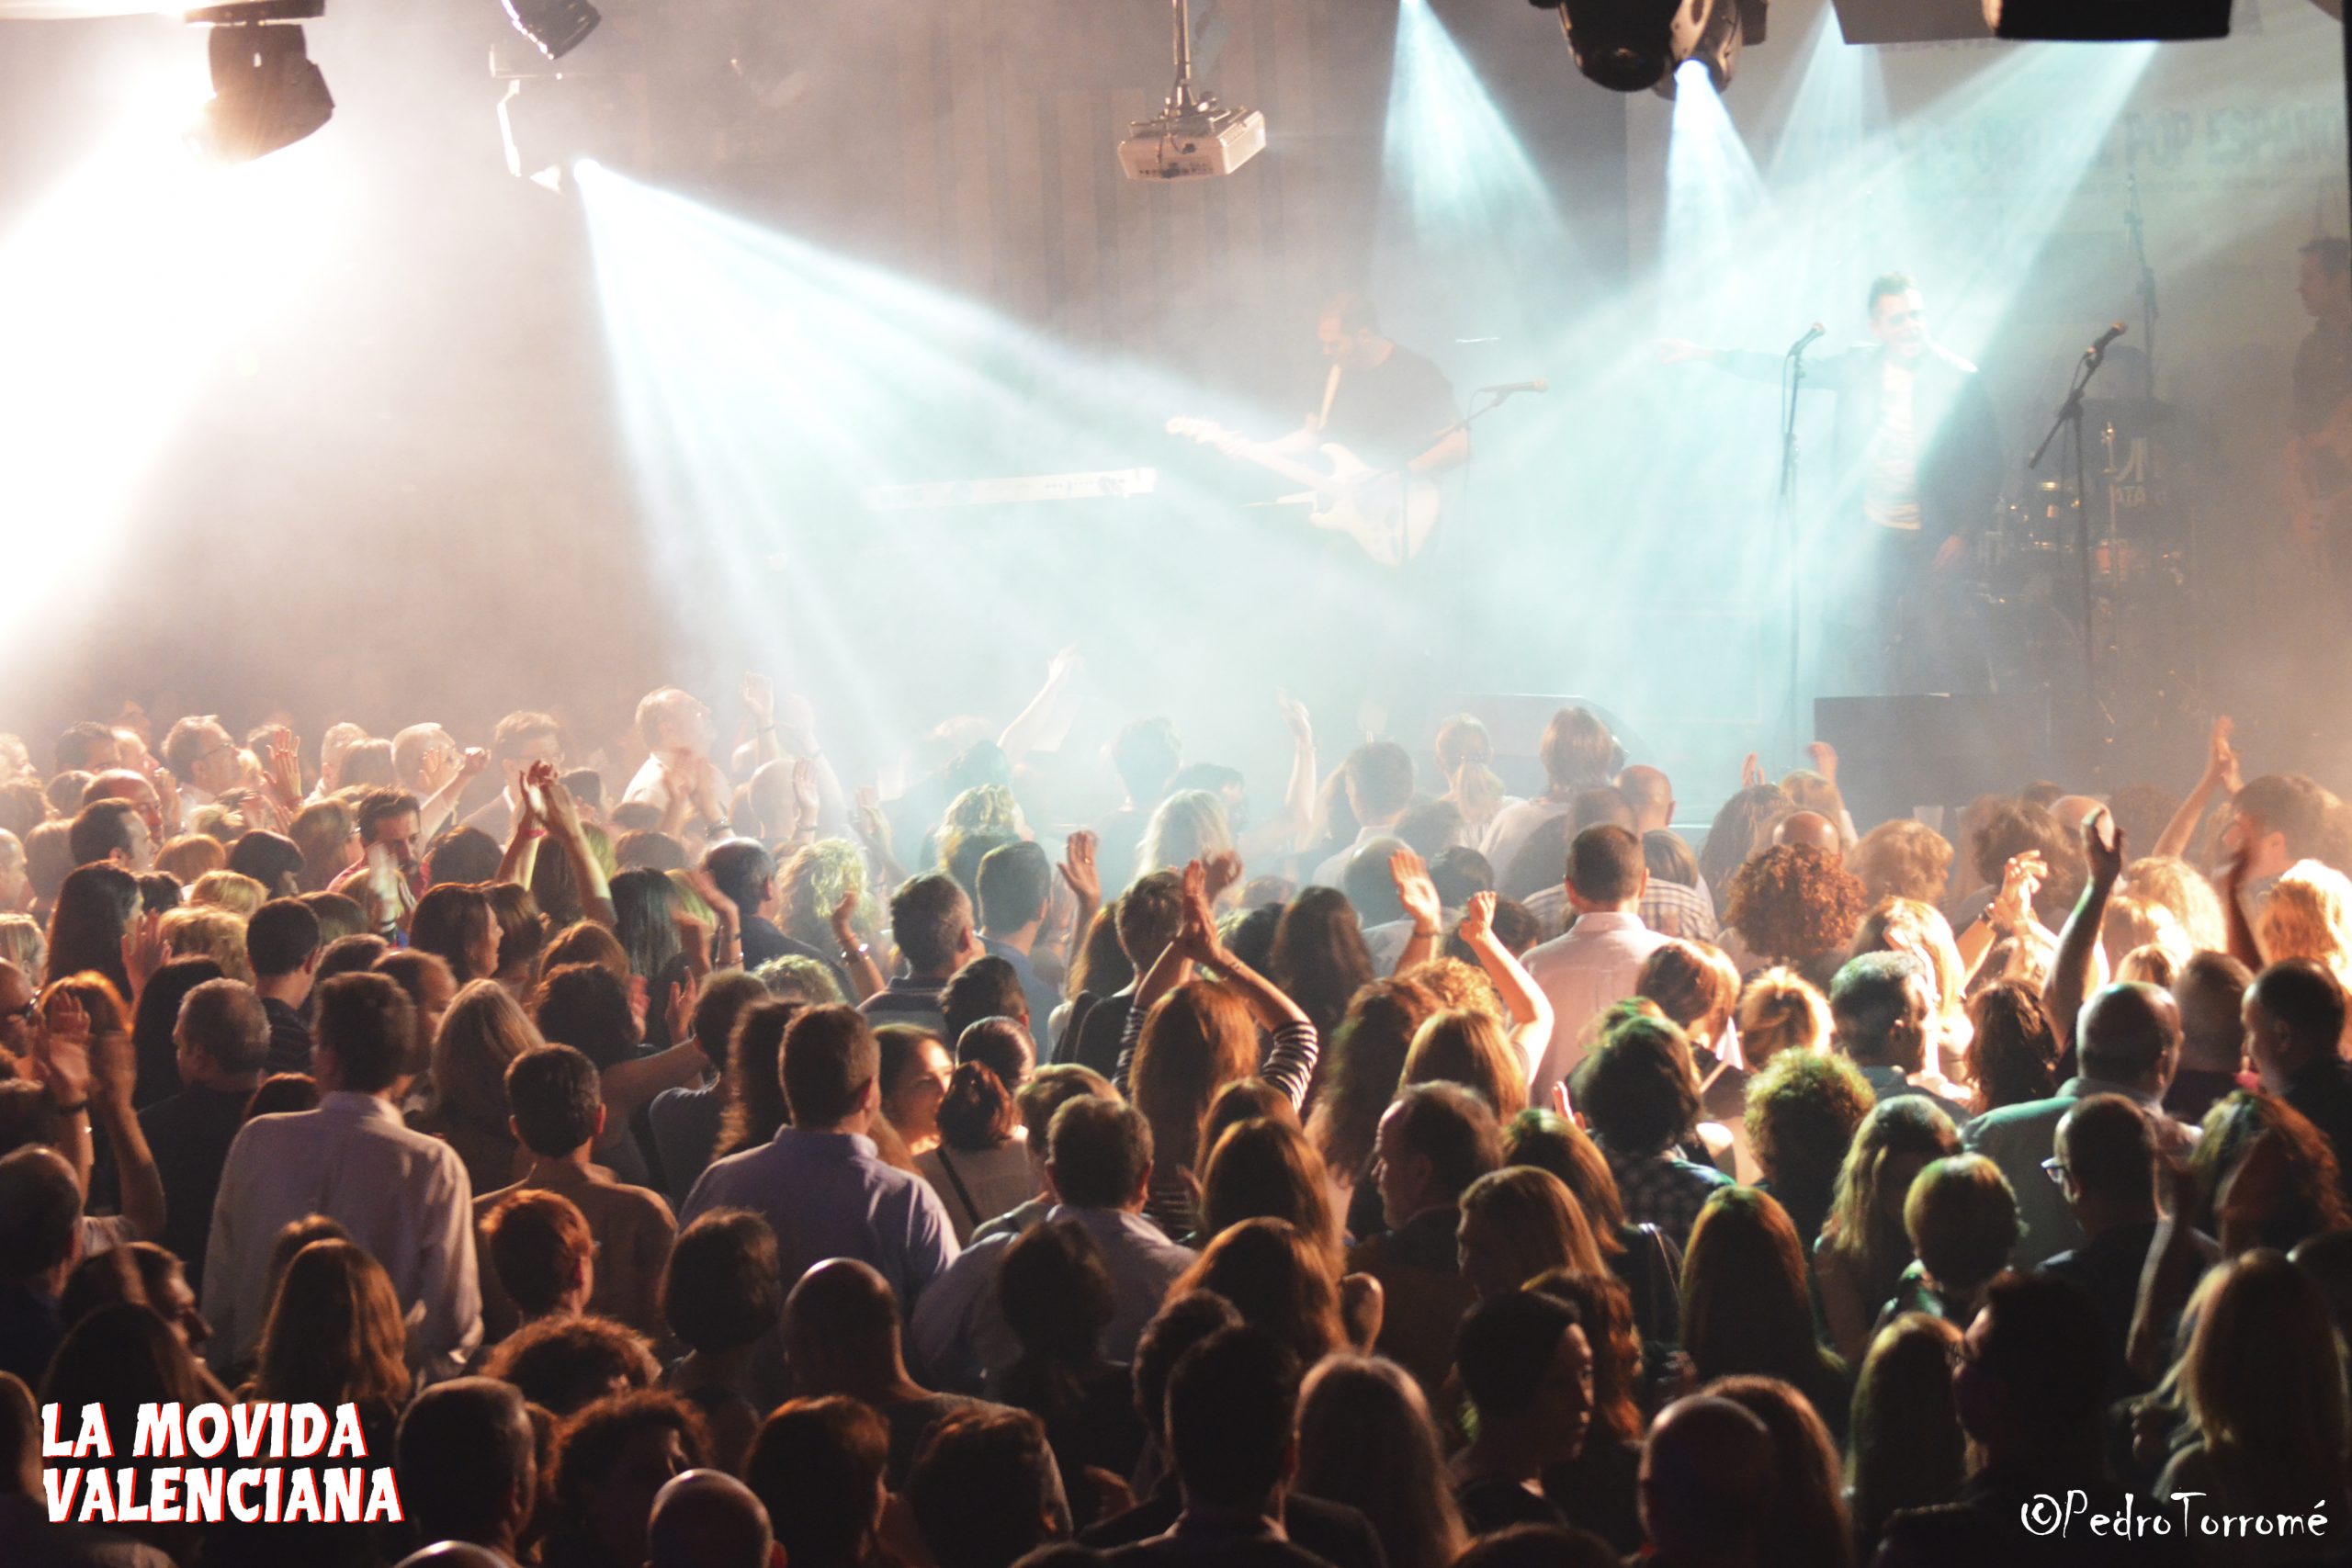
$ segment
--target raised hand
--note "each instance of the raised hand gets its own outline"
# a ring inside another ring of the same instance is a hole
[[[844,952],[854,949],[857,942],[854,920],[860,906],[860,893],[854,887],[846,890],[841,899],[829,913],[831,928]]]
[[[859,837],[887,852],[890,837],[888,819],[879,808],[877,791],[872,785],[859,785],[855,793],[854,806],[851,815],[851,825]]]
[[[1179,955],[1198,964],[1215,965],[1221,956],[1221,945],[1210,908],[1207,871],[1202,861],[1189,862],[1182,874],[1182,917],[1179,931],[1172,944]]]
[[[1994,925],[2004,930],[2015,929],[2032,919],[2034,899],[2049,873],[2046,863],[2038,852],[2030,851],[2012,856],[2004,865],[2002,886],[1989,910]]]
[[[1306,705],[1285,691],[1277,691],[1275,697],[1276,704],[1285,727],[1295,742],[1304,743],[1313,739],[1311,716]]]
[[[1443,917],[1440,897],[1420,854],[1408,848],[1401,848],[1391,853],[1388,865],[1397,895],[1418,931],[1433,932],[1439,930]]]
[[[265,777],[269,789],[281,804],[291,809],[299,804],[301,795],[300,753],[301,741],[285,728],[277,727],[269,733],[267,763]]]
[[[2109,810],[2101,807],[2086,818],[2082,826],[2082,834],[2088,868],[2094,880],[2110,887],[2120,877],[2125,863],[2123,831]]]
[[[690,973],[681,982],[671,984],[666,1010],[670,1041],[674,1044],[685,1041],[690,1037],[693,1018],[699,989],[696,978]]]
[[[1098,837],[1092,830],[1080,829],[1068,836],[1065,845],[1065,856],[1057,869],[1064,882],[1081,903],[1091,908],[1101,906],[1102,887],[1097,862]]]
[[[1455,934],[1465,943],[1474,947],[1492,936],[1492,919],[1497,902],[1497,894],[1489,889],[1472,893],[1465,905]]]
[[[458,767],[458,775],[460,780],[469,782],[485,772],[491,764],[492,759],[490,752],[483,748],[466,748],[461,752]]]
[[[1752,750],[1743,758],[1741,773],[1741,784],[1743,789],[1759,786],[1767,782],[1759,755]]]
[[[1816,772],[1834,785],[1837,782],[1839,759],[1834,746],[1826,741],[1815,740],[1805,746],[1805,754]]]
[[[798,758],[794,761],[790,773],[791,788],[799,827],[803,829],[813,831],[820,805],[820,795],[814,765],[808,758]]]
[[[775,701],[772,681],[767,675],[748,671],[743,678],[740,697],[747,713],[762,727],[774,721]]]
[[[90,1021],[85,1010],[68,990],[52,989],[35,1033],[33,1059],[40,1076],[48,1083],[52,1100],[69,1106],[88,1100],[93,1076],[89,1055]]]
[[[149,911],[137,916],[121,940],[121,955],[134,996],[142,991],[148,981],[168,958],[162,932],[162,916],[159,912]]]
[[[2206,781],[2233,795],[2243,787],[2239,761],[2233,746],[2233,720],[2226,714],[2215,718],[2209,745],[2209,753],[2205,773]]]
[[[1084,660],[1079,643],[1071,643],[1057,650],[1048,662],[1047,682],[1057,685],[1064,684],[1082,671]]]

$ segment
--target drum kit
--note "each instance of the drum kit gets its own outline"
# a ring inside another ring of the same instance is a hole
[[[1992,671],[1996,689],[2029,690],[2080,686],[2086,610],[2096,646],[2099,704],[2119,728],[2153,727],[2194,707],[2199,682],[2194,629],[2195,527],[2186,478],[2156,431],[2162,420],[2131,417],[2154,406],[2124,404],[2102,410],[2086,426],[2087,562],[2071,481],[2028,475],[2024,491],[2004,501],[1979,547],[1976,597],[1995,654]]]

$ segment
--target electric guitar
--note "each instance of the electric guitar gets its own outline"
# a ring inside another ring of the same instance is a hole
[[[1395,567],[1418,555],[1434,529],[1442,505],[1438,486],[1432,480],[1408,475],[1381,475],[1341,445],[1327,443],[1318,448],[1325,468],[1272,453],[1210,421],[1176,417],[1167,423],[1168,433],[1214,446],[1228,457],[1255,464],[1306,489],[1304,494],[1281,499],[1310,506],[1309,522],[1318,528],[1345,534],[1377,564]]]

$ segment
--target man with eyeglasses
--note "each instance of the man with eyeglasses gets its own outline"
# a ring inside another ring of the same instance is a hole
[[[243,756],[233,739],[215,716],[193,716],[178,719],[166,734],[161,749],[164,761],[179,784],[180,828],[191,826],[198,810],[243,784]]]
[[[1932,341],[1924,297],[1910,276],[1892,272],[1871,281],[1866,300],[1872,343],[1805,361],[1801,390],[1829,390],[1838,396],[1827,479],[1831,525],[1804,564],[1808,582],[1844,581],[1852,584],[1849,615],[1838,615],[1835,603],[1849,596],[1833,591],[1811,618],[1825,630],[1866,611],[1871,635],[1851,653],[1863,660],[1854,690],[1867,691],[1874,682],[1891,694],[1972,688],[1984,678],[1982,651],[1960,649],[1952,629],[1952,585],[1971,541],[1989,525],[2005,466],[1998,429],[1977,367]],[[1726,350],[1671,338],[1657,345],[1665,364],[1703,361],[1743,378],[1778,382],[1786,371],[1786,355]]]
[[[2082,1245],[2048,1259],[2041,1269],[2082,1285],[2099,1307],[2108,1381],[2108,1403],[2146,1392],[2150,1384],[2131,1372],[2125,1352],[2141,1280],[2159,1224],[2156,1134],[2148,1114],[2129,1098],[2107,1093],[2077,1101],[2057,1123],[2056,1152],[2042,1168],[2060,1190],[2086,1238]],[[2200,1271],[2221,1261],[2221,1249],[2211,1238],[2192,1231],[2188,1239]]]

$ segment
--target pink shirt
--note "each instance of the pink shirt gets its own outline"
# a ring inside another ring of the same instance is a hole
[[[1580,1061],[1585,1050],[1580,1036],[1592,1019],[1611,1004],[1633,995],[1642,963],[1668,939],[1648,930],[1632,912],[1598,912],[1580,915],[1568,933],[1530,950],[1523,958],[1524,966],[1550,1001],[1555,1015],[1550,1044],[1530,1085],[1531,1104],[1548,1107],[1555,1089]]]

